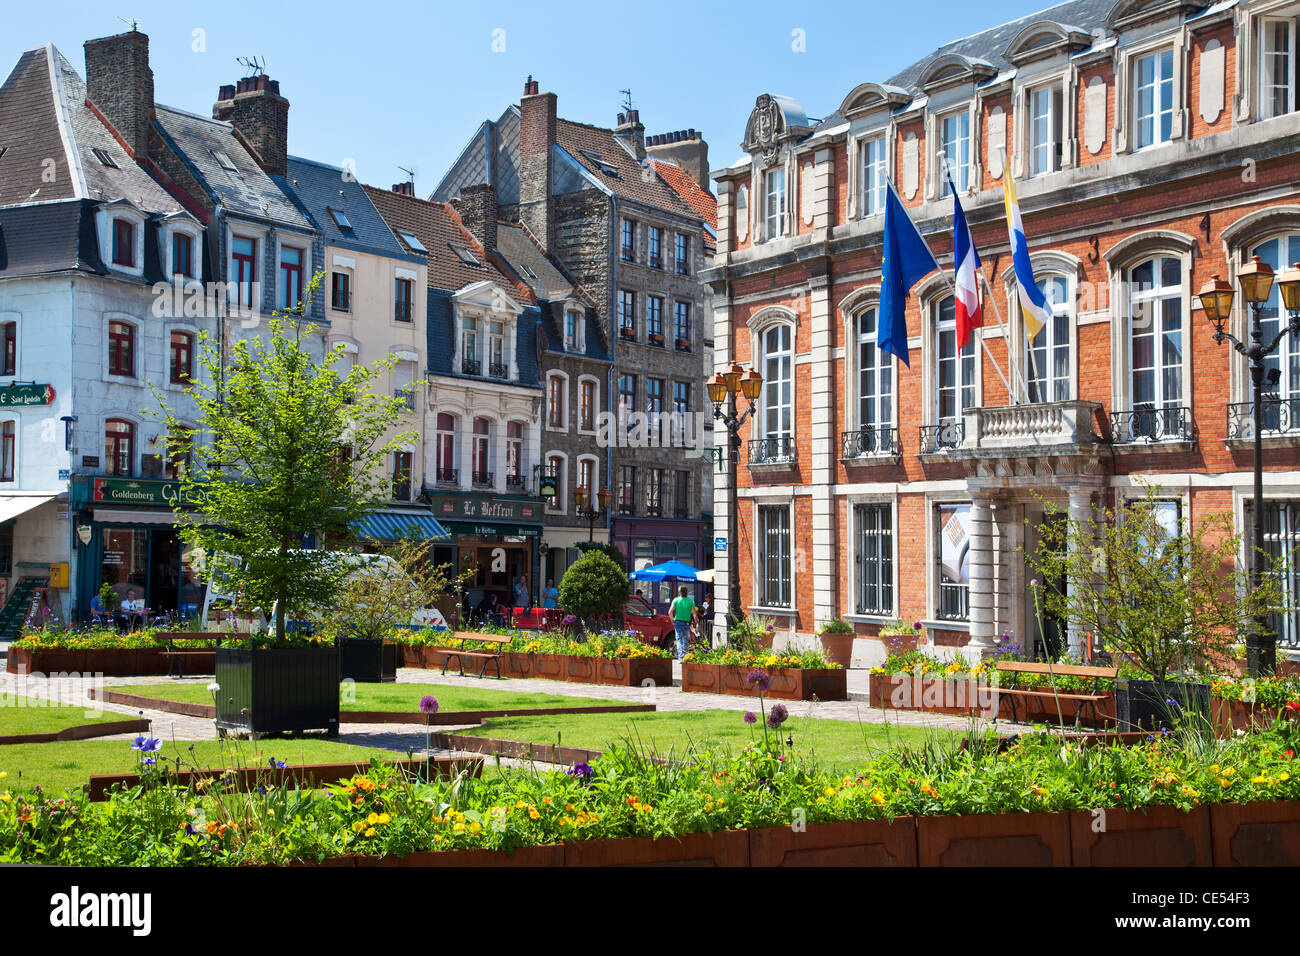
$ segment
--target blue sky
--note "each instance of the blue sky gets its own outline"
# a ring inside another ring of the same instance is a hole
[[[303,4],[234,0],[189,4],[128,0],[111,4],[8,0],[1,48],[4,76],[23,50],[52,41],[84,75],[83,41],[128,29],[116,15],[136,17],[150,38],[157,101],[208,116],[219,86],[245,74],[236,57],[259,56],[290,102],[289,152],[336,165],[353,159],[361,181],[386,186],[405,177],[398,166],[417,168],[417,193],[427,196],[481,121],[519,99],[527,74],[558,96],[560,116],[576,121],[612,126],[621,103],[620,89],[629,88],[649,134],[695,127],[709,140],[712,168],[724,167],[739,156],[744,123],[759,92],[793,95],[814,118],[828,115],[857,82],[883,80],[943,43],[1048,6],[1044,0],[979,5],[953,0],[913,0],[909,2],[713,3],[702,0],[635,2],[388,3],[381,0]]]

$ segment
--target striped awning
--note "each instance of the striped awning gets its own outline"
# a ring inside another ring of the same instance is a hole
[[[393,540],[413,535],[422,540],[449,540],[451,536],[433,515],[408,512],[376,512],[358,522],[357,531],[361,536],[378,540]]]

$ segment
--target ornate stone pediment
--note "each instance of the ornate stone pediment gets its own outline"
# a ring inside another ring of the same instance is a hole
[[[770,165],[777,160],[782,143],[799,139],[811,130],[812,125],[802,107],[791,98],[774,94],[765,93],[758,96],[753,110],[747,123],[742,148],[752,155],[759,156],[762,165]]]

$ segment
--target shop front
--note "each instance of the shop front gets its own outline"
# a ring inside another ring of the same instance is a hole
[[[116,604],[133,596],[143,601],[151,616],[168,615],[177,620],[197,615],[203,604],[203,581],[191,554],[176,530],[172,507],[182,490],[179,481],[78,476],[72,479],[71,503],[74,514],[75,577],[73,591],[73,619],[89,620],[91,598],[107,583],[113,590]]]
[[[430,499],[433,515],[450,536],[450,542],[434,547],[434,562],[449,564],[463,575],[461,613],[473,614],[486,607],[493,595],[504,606],[513,606],[515,582],[522,576],[527,584],[530,604],[538,604],[538,548],[543,528],[541,503],[535,499],[514,499],[494,496],[442,495]]]
[[[702,521],[620,517],[614,519],[612,542],[623,554],[629,571],[633,572],[670,560],[678,560],[701,571],[712,566],[712,551],[706,544],[712,526]],[[644,599],[664,613],[672,599],[676,583],[635,582],[634,591],[640,590]],[[696,584],[694,598],[701,601],[708,586]]]

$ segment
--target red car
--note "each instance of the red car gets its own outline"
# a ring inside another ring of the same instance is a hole
[[[657,613],[643,598],[634,595],[627,598],[624,605],[624,629],[639,634],[643,643],[653,646],[670,650],[675,650],[675,631],[672,621],[665,615]]]

